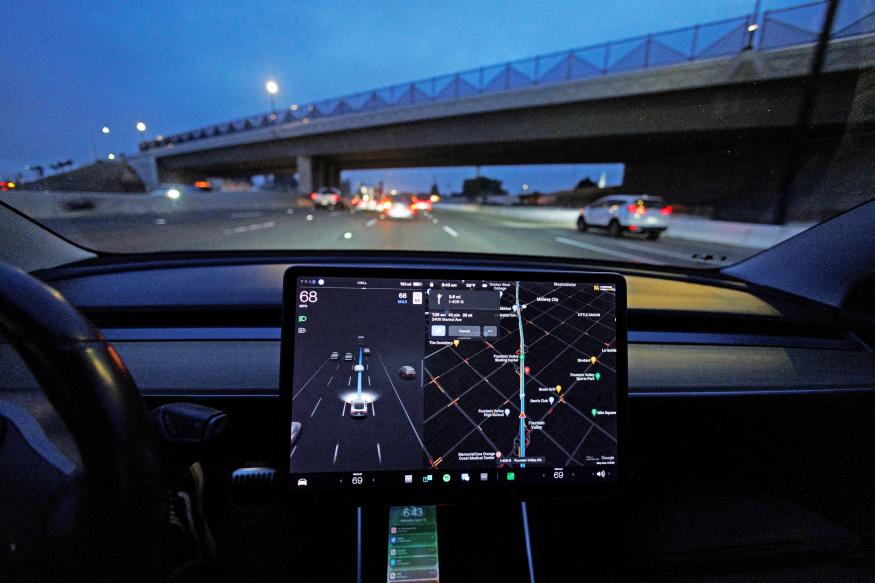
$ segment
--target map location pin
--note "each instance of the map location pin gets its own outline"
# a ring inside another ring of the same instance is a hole
[[[552,405],[554,403],[555,399],[554,397],[550,396],[548,399],[549,403]]]
[[[511,409],[507,408],[504,410],[504,414],[506,417],[509,416],[510,412],[510,410]]]
[[[454,346],[457,347],[458,347],[459,344],[459,340],[457,339],[456,338],[453,342]]]
[[[597,358],[596,356],[592,356],[591,359],[590,358],[592,364],[595,364],[597,360]]]

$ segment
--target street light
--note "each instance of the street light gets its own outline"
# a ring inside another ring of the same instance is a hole
[[[103,126],[101,130],[102,133],[105,134],[109,134],[110,132],[110,131],[109,127],[105,126]]]
[[[136,127],[137,131],[141,133],[145,133],[146,129],[146,125],[144,122],[141,121],[137,122]]]
[[[114,153],[109,153],[107,157],[109,161],[115,160],[115,156]]]
[[[274,120],[276,118],[276,95],[278,92],[278,84],[273,80],[268,80],[265,86],[268,93],[270,97],[271,108],[271,112]]]

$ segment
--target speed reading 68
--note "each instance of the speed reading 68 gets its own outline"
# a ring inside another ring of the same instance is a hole
[[[300,302],[305,303],[314,303],[318,301],[318,296],[317,291],[309,291],[305,290],[300,292],[299,298]]]

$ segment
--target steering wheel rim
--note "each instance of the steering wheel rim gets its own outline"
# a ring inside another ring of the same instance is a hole
[[[80,574],[93,580],[122,575],[124,580],[149,580],[158,571],[163,554],[161,546],[165,521],[165,492],[157,437],[140,394],[131,376],[115,351],[92,324],[56,291],[20,269],[0,261],[0,334],[10,342],[27,365],[73,438],[83,461],[76,517],[70,533],[53,533],[53,540],[64,539],[75,559],[73,563]]]

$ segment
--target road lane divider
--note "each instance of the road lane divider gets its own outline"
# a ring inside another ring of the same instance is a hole
[[[274,227],[275,223],[271,220],[266,222],[224,229],[222,234],[226,236],[228,235],[244,233],[253,231],[266,229]]]
[[[555,240],[562,244],[612,256],[621,258],[625,261],[630,262],[643,263],[647,263],[655,265],[664,265],[664,262],[652,260],[633,255],[629,253],[603,247],[583,242],[575,239],[571,239],[557,236]]]
[[[443,230],[448,234],[456,239],[459,235],[459,233],[450,227],[445,225],[444,227],[443,225]]]
[[[687,261],[694,261],[692,252],[679,252],[661,248],[659,242],[654,242],[646,243],[642,242],[638,244],[631,242],[616,240],[612,240],[610,244],[639,252],[663,256],[675,259],[679,259]]]

